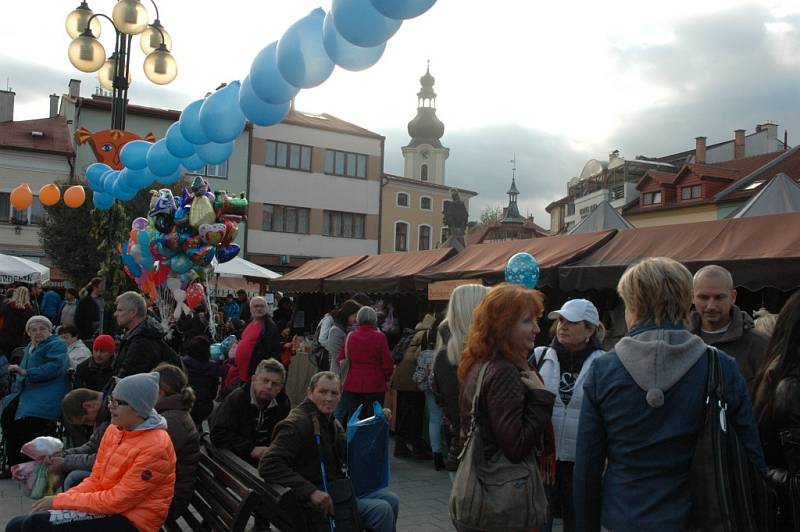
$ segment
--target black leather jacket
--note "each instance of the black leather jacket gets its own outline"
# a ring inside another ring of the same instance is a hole
[[[781,521],[787,526],[794,516],[794,530],[800,531],[800,515],[792,516],[792,511],[800,513],[800,375],[793,375],[783,379],[776,387],[772,417],[767,430],[762,430],[763,443],[768,469],[768,478],[779,493],[781,510]],[[793,529],[789,526],[781,529]]]

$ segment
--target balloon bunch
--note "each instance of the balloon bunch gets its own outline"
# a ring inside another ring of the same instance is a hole
[[[10,195],[10,203],[15,209],[22,210],[26,210],[33,203],[33,193],[27,183],[22,183],[14,188]],[[61,200],[62,196],[61,189],[58,185],[51,183],[41,187],[39,191],[39,199],[43,206],[54,206]],[[85,192],[83,187],[79,185],[75,185],[68,188],[64,191],[63,196],[64,203],[71,208],[78,208],[83,205],[85,198]]]
[[[235,335],[230,335],[221,342],[211,344],[210,349],[211,358],[215,361],[223,360],[229,357],[232,358],[235,353],[235,349],[238,344],[238,341]]]
[[[540,278],[540,267],[537,260],[530,254],[526,252],[519,252],[512,256],[508,261],[505,268],[505,281],[509,283],[527,287],[525,288],[535,289]]]

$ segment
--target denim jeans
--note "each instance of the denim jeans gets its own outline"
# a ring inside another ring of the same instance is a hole
[[[91,474],[91,471],[75,470],[68,473],[64,480],[63,485],[63,490],[66,491],[76,486],[82,482],[86,478]]]
[[[428,410],[429,423],[428,424],[430,443],[431,448],[434,453],[446,454],[447,450],[442,443],[442,426],[443,412],[441,408],[436,402],[435,398],[432,392],[425,392],[426,400],[426,406]]]
[[[70,510],[53,510],[44,512],[39,512],[13,518],[6,526],[5,532],[44,532],[48,531],[67,532],[133,532],[137,530],[128,519],[120,515],[97,516]]]
[[[399,499],[397,495],[387,489],[382,489],[363,497],[357,498],[357,507],[362,527],[373,532],[394,532],[396,529],[396,524],[399,511]]]

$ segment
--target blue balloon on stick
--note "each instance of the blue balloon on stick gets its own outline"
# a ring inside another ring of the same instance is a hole
[[[119,157],[120,161],[128,168],[135,170],[140,170],[146,168],[147,164],[146,158],[148,150],[152,145],[152,143],[144,140],[137,139],[126,143],[121,149]]]
[[[317,8],[288,28],[278,43],[277,48],[277,63],[279,71],[285,80],[296,87],[303,88],[311,88],[319,85],[325,81],[333,72],[335,65],[326,52],[323,44],[322,29],[325,13],[321,8]]]
[[[278,68],[277,61],[277,47],[278,41],[274,41],[259,52],[252,63],[249,77],[254,92],[261,100],[274,104],[289,102],[299,92],[299,88],[294,86],[284,79]]]
[[[270,126],[279,123],[288,113],[291,105],[289,101],[279,104],[273,104],[260,99],[253,89],[249,76],[243,80],[239,93],[239,104],[247,119],[260,126]]]
[[[226,143],[237,139],[244,129],[246,122],[246,118],[239,105],[239,95],[240,83],[237,79],[223,88],[206,98],[199,112],[200,123],[206,136],[211,142],[220,143]]]
[[[198,171],[202,169],[206,166],[206,162],[202,159],[195,153],[191,156],[186,158],[181,158],[181,164],[186,170],[191,171]]]
[[[173,156],[180,159],[182,158],[191,157],[195,152],[194,145],[190,142],[182,135],[179,122],[174,122],[168,129],[165,137],[167,149]]]
[[[181,133],[185,139],[195,145],[208,143],[210,141],[205,134],[199,119],[199,112],[205,99],[200,99],[189,104],[183,111],[180,116],[179,121]]]
[[[521,252],[512,256],[508,261],[505,268],[505,280],[509,283],[523,286],[531,289],[535,289],[540,277],[540,268],[536,259],[530,254],[526,252]]]
[[[104,192],[94,191],[93,196],[93,203],[96,209],[101,210],[109,210],[112,206],[114,202],[114,198],[110,195]]]
[[[89,185],[94,191],[101,190],[102,192],[102,176],[107,172],[112,171],[111,167],[103,163],[96,162],[88,166],[86,170],[86,178]]]
[[[323,40],[326,52],[334,63],[344,69],[352,71],[358,71],[366,69],[372,66],[379,61],[385,50],[386,46],[386,42],[374,47],[363,47],[357,46],[349,42],[341,36],[336,28],[331,11],[325,17],[323,25]]]
[[[147,155],[147,166],[151,173],[158,178],[168,176],[174,173],[176,169],[180,166],[180,161],[169,152],[167,148],[165,139],[161,139],[151,146]]]
[[[195,146],[196,154],[204,161],[208,164],[220,164],[228,159],[232,154],[234,147],[234,142],[232,141],[227,143],[220,143],[208,142],[210,143]]]
[[[387,17],[394,19],[408,19],[416,17],[422,14],[431,8],[436,2],[436,0],[370,0],[372,5],[382,14]]]
[[[395,34],[401,25],[403,21],[388,18],[382,14],[367,0],[333,0],[331,8],[336,28],[341,36],[349,42],[357,46],[366,47],[374,47],[384,43]]]

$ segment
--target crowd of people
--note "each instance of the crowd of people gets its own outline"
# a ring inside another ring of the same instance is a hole
[[[800,530],[800,417],[794,407],[800,403],[800,291],[789,298],[779,315],[764,315],[755,320],[736,306],[735,280],[722,266],[705,266],[693,275],[682,265],[667,258],[650,258],[629,267],[616,289],[623,304],[627,334],[610,345],[598,308],[588,299],[573,299],[549,310],[542,293],[522,286],[465,284],[454,289],[445,310],[424,312],[414,327],[399,333],[384,305],[356,293],[325,314],[308,337],[295,336],[298,310],[284,297],[272,314],[264,297],[230,296],[219,307],[222,334],[236,337],[227,359],[211,357],[211,337],[200,310],[177,321],[172,335],[162,329],[142,295],[129,291],[116,298],[112,329],[104,315],[100,279],[61,298],[37,286],[15,288],[3,303],[0,348],[6,362],[1,421],[8,465],[24,462],[21,446],[37,436],[56,435],[59,421],[73,446],[45,460],[50,472],[63,476],[63,493],[36,501],[31,514],[13,519],[6,530],[100,530],[155,530],[184,513],[191,499],[200,455],[200,434],[207,429],[213,446],[231,451],[255,468],[265,481],[288,486],[308,508],[313,525],[328,530],[330,517],[347,522],[346,508],[337,505],[336,491],[347,478],[346,425],[360,406],[362,418],[371,416],[376,401],[394,425],[394,458],[427,461],[456,481],[464,449],[480,433],[483,454],[490,463],[531,464],[544,488],[547,510],[538,531],[549,531],[558,517],[564,531],[689,530],[693,527],[690,470],[698,436],[704,426],[706,382],[712,358],[719,367],[728,415],[751,465],[777,494],[779,530]],[[353,510],[366,530],[395,531],[401,501],[389,489],[382,489],[356,498]],[[536,347],[542,317],[551,322],[548,344]],[[530,512],[530,500],[511,501],[508,507]],[[270,528],[260,517],[255,526]]]

